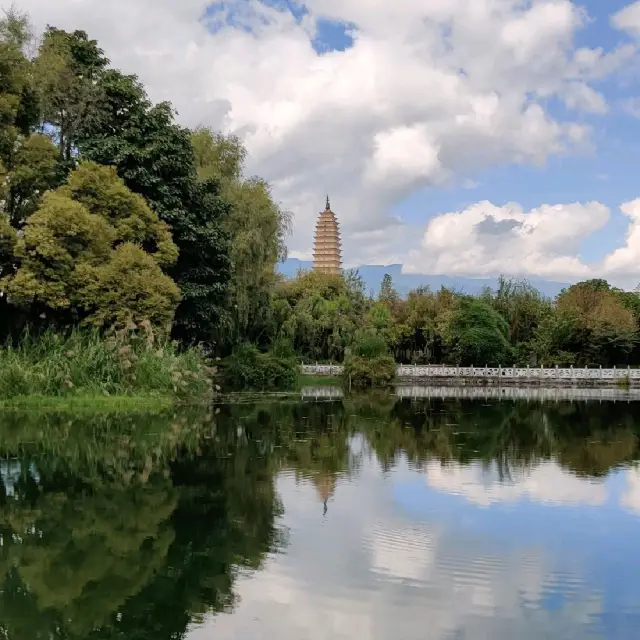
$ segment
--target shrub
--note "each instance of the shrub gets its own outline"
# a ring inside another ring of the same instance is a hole
[[[222,368],[222,376],[225,386],[235,389],[250,389],[257,390],[280,389],[290,389],[295,387],[297,380],[298,366],[291,347],[284,341],[278,341],[270,352],[263,353],[254,345],[248,343],[238,346],[224,364]]]
[[[384,355],[368,358],[356,355],[351,355],[346,358],[344,362],[343,377],[343,383],[346,388],[351,389],[351,388],[360,389],[389,386],[393,383],[396,373],[396,364],[393,358],[388,355]]]

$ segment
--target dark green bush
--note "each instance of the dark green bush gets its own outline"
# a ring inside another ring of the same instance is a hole
[[[355,355],[347,357],[344,362],[343,379],[344,386],[348,389],[360,389],[389,386],[393,383],[396,373],[396,364],[393,358],[388,355],[384,355],[371,358],[367,358]]]
[[[223,385],[229,388],[238,390],[249,389],[254,390],[291,389],[295,388],[297,381],[298,365],[290,345],[283,341],[278,341],[270,352],[262,353],[255,345],[245,344],[238,346],[224,363],[221,369]]]

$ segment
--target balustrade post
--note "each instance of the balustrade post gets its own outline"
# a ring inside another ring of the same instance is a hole
[[[571,363],[570,367],[571,371],[570,372],[570,377],[572,381],[574,379],[574,375],[573,366]]]
[[[498,374],[500,381],[502,378],[502,368],[500,363],[498,366]]]
[[[600,368],[599,374],[599,378],[602,379],[603,375],[602,369],[602,365],[599,365],[599,370]]]

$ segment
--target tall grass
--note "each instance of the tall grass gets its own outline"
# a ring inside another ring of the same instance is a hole
[[[180,352],[171,341],[157,339],[149,324],[105,336],[95,332],[75,331],[67,335],[48,332],[38,336],[25,335],[20,342],[0,347],[0,401],[30,396],[60,397],[77,396],[116,396],[149,395],[168,396],[185,401],[210,398],[212,394],[212,376],[215,370],[207,366],[201,352],[194,348]]]

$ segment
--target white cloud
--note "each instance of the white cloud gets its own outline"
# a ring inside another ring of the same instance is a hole
[[[506,502],[515,502],[527,498],[533,501],[552,505],[585,504],[597,506],[603,504],[607,498],[607,491],[603,484],[569,474],[554,461],[540,463],[529,470],[514,470],[508,480],[502,480],[499,476],[494,462],[489,469],[478,463],[469,465],[454,463],[444,465],[434,462],[427,465],[426,480],[429,486],[445,492],[462,495],[472,502],[485,506],[495,503]]]
[[[601,231],[611,217],[608,207],[598,202],[545,205],[526,211],[517,202],[499,206],[486,201],[475,203],[460,211],[444,213],[431,219],[425,229],[420,248],[410,252],[405,264],[405,271],[409,273],[441,273],[477,276],[496,276],[502,273],[527,277],[543,277],[562,280],[595,277],[606,277],[619,286],[635,286],[640,276],[640,198],[620,205],[620,211],[629,221],[624,245],[614,250],[597,262],[585,262],[580,256],[581,245],[587,238]]]
[[[640,36],[640,0],[625,7],[616,13],[611,18],[611,22],[614,27],[635,36]]]
[[[462,211],[442,214],[429,221],[424,235],[421,249],[411,253],[405,267],[408,272],[463,274],[482,276],[510,273],[517,275],[540,275],[553,278],[589,276],[590,268],[577,257],[581,242],[588,236],[602,228],[609,218],[609,208],[596,202],[583,204],[547,205],[525,212],[519,204],[511,203],[500,207],[485,201],[470,206]]]
[[[266,6],[257,0],[180,0],[109,0],[20,0],[19,7],[28,10],[40,28],[49,23],[68,29],[82,28],[99,40],[116,67],[139,74],[154,100],[169,99],[178,107],[180,120],[189,126],[202,123],[239,132],[246,141],[251,159],[249,168],[273,182],[276,196],[295,212],[295,229],[290,248],[301,253],[309,250],[315,218],[328,190],[346,232],[383,232],[388,253],[401,253],[407,234],[389,215],[390,207],[419,187],[439,185],[451,178],[468,179],[484,167],[505,163],[543,163],[549,155],[581,150],[588,141],[589,129],[578,121],[554,119],[545,108],[547,98],[557,97],[570,108],[600,113],[607,109],[605,100],[592,85],[627,60],[633,49],[625,46],[611,52],[574,46],[574,36],[587,20],[583,10],[568,0],[483,0],[395,0],[307,0],[308,17],[298,23],[290,13]],[[311,43],[319,17],[353,24],[353,46],[346,51],[317,55]],[[345,255],[364,261],[382,261],[380,253],[361,238],[345,241]],[[203,19],[208,6],[226,10]],[[575,259],[566,258],[570,272],[580,271]]]

